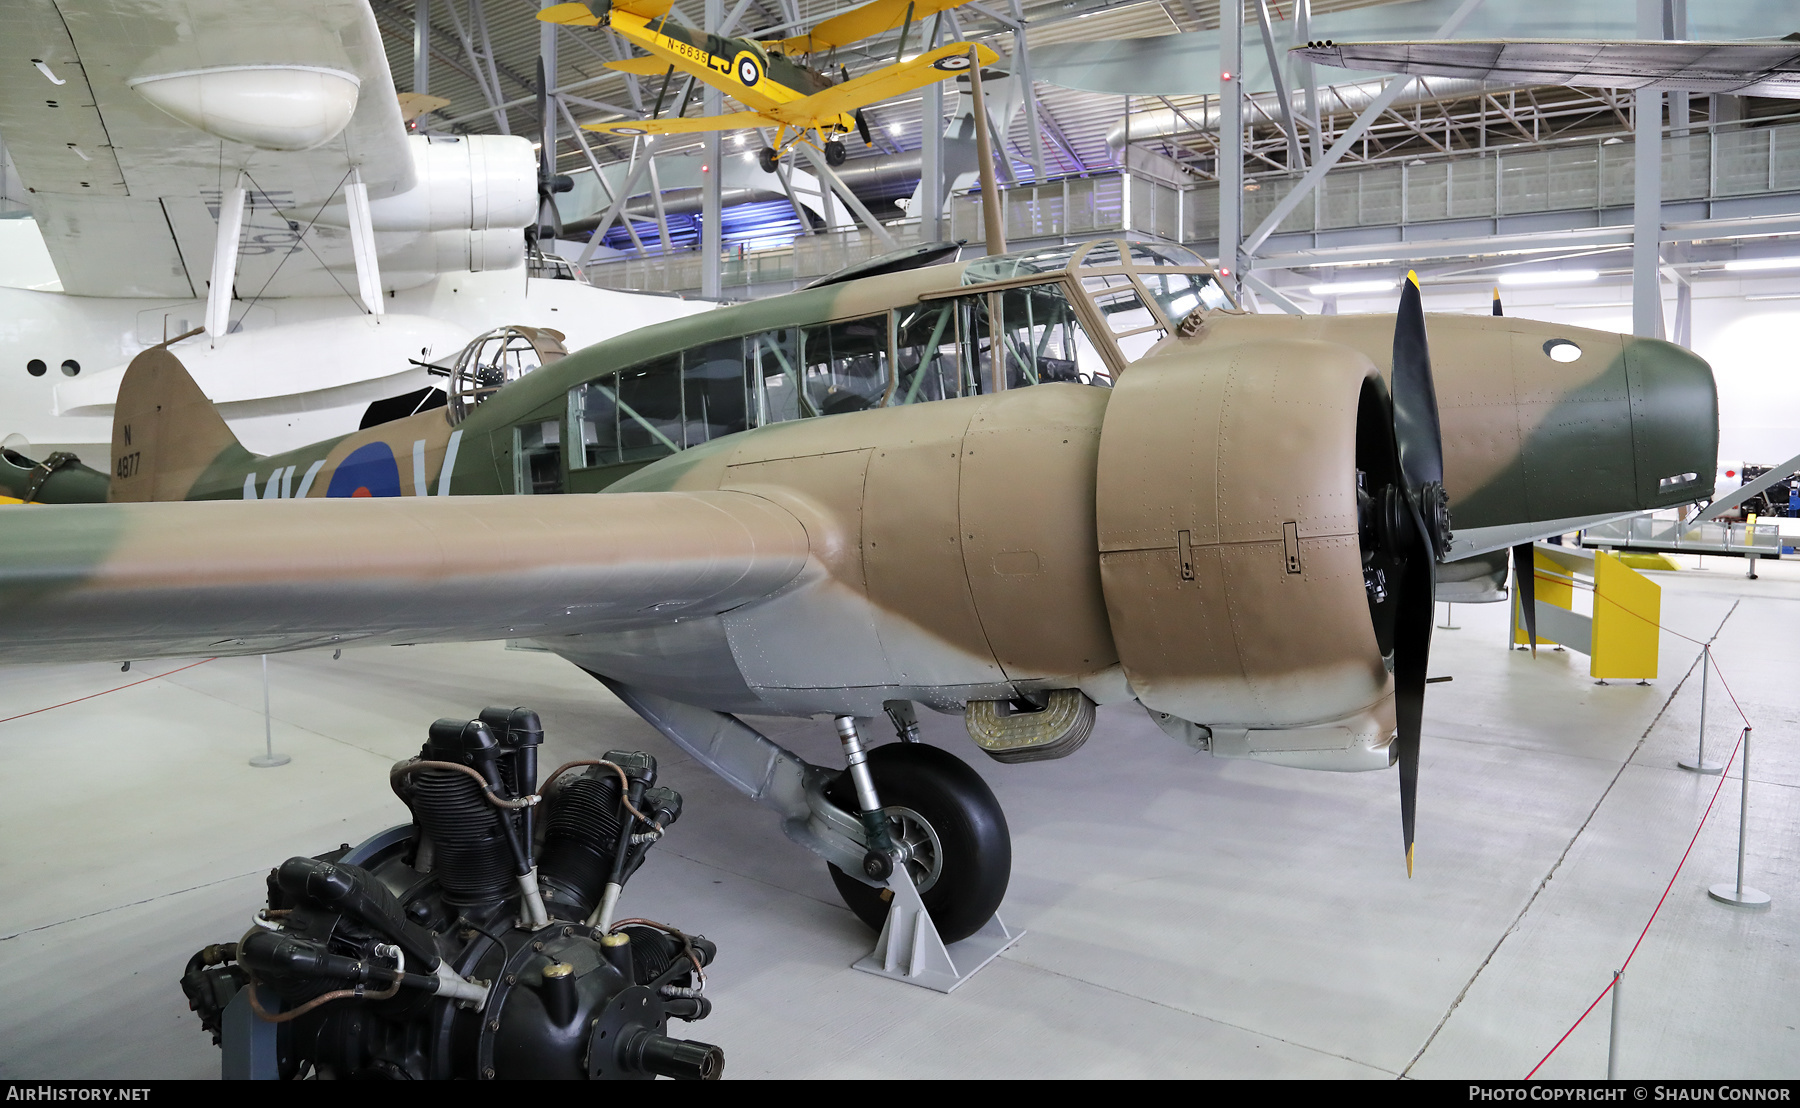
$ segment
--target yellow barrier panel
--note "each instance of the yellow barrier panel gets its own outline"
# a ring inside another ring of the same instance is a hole
[[[1572,611],[1573,595],[1573,581],[1569,572],[1540,551],[1533,550],[1535,600]],[[1518,646],[1530,645],[1521,617],[1519,590],[1515,588],[1511,602],[1514,634],[1513,643]],[[1562,645],[1545,635],[1541,626],[1537,639],[1538,645]]]
[[[1595,589],[1590,676],[1603,679],[1617,678],[1647,680],[1657,677],[1659,647],[1660,587],[1606,552],[1600,551],[1595,556]]]

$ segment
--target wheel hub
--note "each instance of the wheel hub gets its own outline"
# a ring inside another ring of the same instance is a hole
[[[883,811],[900,863],[906,866],[908,874],[919,893],[923,894],[935,885],[941,874],[943,862],[943,849],[937,834],[928,821],[912,809],[896,806],[887,806]]]

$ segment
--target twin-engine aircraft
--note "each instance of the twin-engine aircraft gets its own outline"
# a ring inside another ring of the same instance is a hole
[[[871,926],[916,889],[946,943],[972,935],[994,916],[1011,870],[1005,815],[979,776],[950,752],[915,742],[914,705],[963,716],[975,747],[1009,764],[1071,755],[1095,727],[1097,706],[1140,703],[1170,736],[1203,752],[1323,770],[1399,769],[1408,867],[1434,599],[1500,598],[1507,548],[1598,520],[1694,501],[1710,491],[1717,444],[1716,394],[1708,365],[1675,344],[1514,318],[1425,314],[1410,282],[1395,316],[1261,316],[1240,311],[1202,260],[1175,246],[1105,240],[852,279],[645,328],[544,363],[511,381],[477,366],[439,407],[285,455],[258,459],[238,446],[167,347],[140,354],[120,391],[110,503],[0,509],[0,662],[88,661],[501,638],[532,640],[590,672],[685,751],[780,817],[789,836],[827,860],[844,899]],[[836,716],[848,769],[810,765],[745,724],[740,715]],[[903,741],[865,748],[868,721],[887,714]]]
[[[959,0],[878,0],[833,18],[804,35],[767,41],[711,34],[671,20],[672,0],[605,0],[598,16],[586,3],[561,3],[538,12],[541,21],[576,27],[608,26],[650,55],[608,64],[608,68],[640,75],[671,73],[678,69],[734,98],[749,110],[719,116],[655,119],[584,125],[585,129],[628,136],[775,128],[775,142],[761,152],[761,166],[772,173],[780,157],[801,141],[819,148],[830,166],[842,165],[847,153],[836,136],[858,130],[866,143],[872,139],[860,109],[969,70],[972,50],[984,67],[999,59],[992,50],[963,42],[945,45],[853,79],[840,67],[840,79],[795,60],[902,27],[963,2]],[[904,35],[898,55],[904,56]]]

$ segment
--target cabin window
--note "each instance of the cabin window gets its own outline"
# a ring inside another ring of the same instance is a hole
[[[900,309],[895,318],[897,384],[893,403],[904,404],[958,397],[963,391],[956,319],[956,301],[938,300]]]
[[[518,494],[552,495],[563,492],[562,470],[561,423],[558,419],[531,422],[514,428],[515,487]]]
[[[747,428],[744,338],[733,338],[689,350],[684,354],[682,375],[686,448]]]
[[[841,414],[877,406],[885,400],[888,382],[888,318],[885,314],[804,329],[802,346],[805,393],[813,408],[821,415]]]
[[[745,340],[748,365],[758,425],[782,422],[816,414],[806,402],[799,369],[798,328],[785,328],[752,336]]]
[[[999,293],[1001,325],[999,331],[1008,389],[1043,383],[1070,382],[1110,385],[1111,378],[1103,359],[1083,331],[1059,281],[1004,290]]]

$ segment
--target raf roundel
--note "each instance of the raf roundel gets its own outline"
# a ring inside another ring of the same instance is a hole
[[[642,135],[647,133],[647,129],[628,127],[614,127],[613,133],[625,135]]]
[[[758,84],[762,76],[762,68],[754,56],[748,53],[744,53],[739,55],[735,63],[735,67],[737,79],[746,87],[753,87]]]
[[[941,71],[958,72],[968,69],[970,65],[970,60],[968,56],[961,54],[956,54],[939,59],[933,63],[933,67]]]

